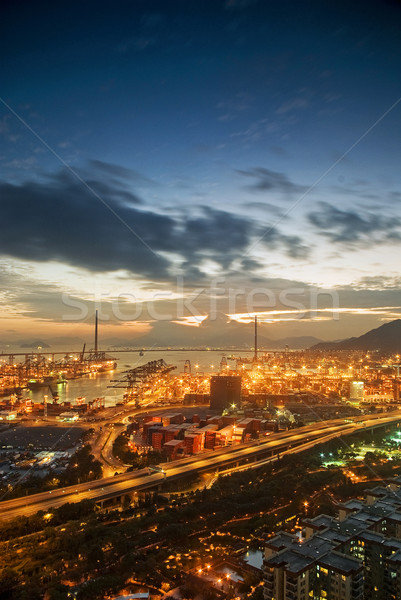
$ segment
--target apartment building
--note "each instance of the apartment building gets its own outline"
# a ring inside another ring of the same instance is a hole
[[[266,543],[264,566],[264,600],[396,600],[401,598],[401,476],[380,486],[366,492],[365,500],[353,499],[340,505],[337,517],[320,515],[312,519],[304,519],[305,535],[302,539],[282,531]]]

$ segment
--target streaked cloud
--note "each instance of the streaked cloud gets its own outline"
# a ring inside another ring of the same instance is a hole
[[[343,209],[328,203],[321,203],[316,211],[309,212],[308,217],[310,223],[315,227],[319,234],[325,236],[335,243],[347,243],[354,244],[358,243],[369,244],[379,244],[390,241],[395,242],[401,242],[401,219],[397,216],[389,216],[375,212],[370,212],[362,209],[358,210],[352,209]]]
[[[257,167],[247,170],[237,170],[238,173],[243,176],[254,180],[255,181],[246,188],[255,192],[278,191],[287,195],[298,194],[302,194],[307,190],[309,186],[299,184],[292,181],[289,176],[284,173],[275,171],[262,167]]]

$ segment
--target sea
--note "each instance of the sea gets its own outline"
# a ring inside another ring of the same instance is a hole
[[[105,373],[93,374],[76,379],[68,380],[67,384],[52,384],[52,388],[58,391],[60,402],[68,401],[75,404],[77,398],[85,398],[88,402],[96,398],[105,397],[105,406],[113,406],[122,400],[125,389],[113,387],[117,384],[112,381],[124,377],[123,372],[154,360],[164,359],[167,364],[176,367],[172,374],[180,374],[184,372],[185,361],[189,360],[191,364],[191,372],[201,374],[211,374],[220,372],[220,363],[225,356],[229,367],[235,368],[236,364],[235,357],[240,357],[252,358],[253,352],[242,351],[237,353],[211,350],[151,350],[143,350],[143,356],[137,351],[127,351],[119,352],[107,351],[108,356],[115,358],[117,362],[117,367],[115,371]],[[44,396],[48,395],[48,401],[52,401],[49,389],[43,388],[38,390],[24,390],[22,398],[31,398],[35,403],[43,402]]]

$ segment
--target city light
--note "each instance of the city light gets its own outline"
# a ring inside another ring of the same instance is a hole
[[[401,134],[400,60],[401,56],[401,2],[261,1],[257,0],[86,2],[6,2],[2,4],[0,124],[1,152],[0,443],[0,600],[401,600]]]

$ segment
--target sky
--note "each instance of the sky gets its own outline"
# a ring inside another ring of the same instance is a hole
[[[59,344],[92,336],[94,310],[99,309],[103,343],[151,343],[162,346],[189,343],[222,343],[228,330],[238,332],[257,315],[265,338],[312,335],[320,339],[339,339],[359,334],[401,315],[399,256],[401,241],[401,3],[393,1],[194,0],[86,2],[5,2],[0,27],[0,191],[1,213],[0,258],[0,348],[40,339]]]

